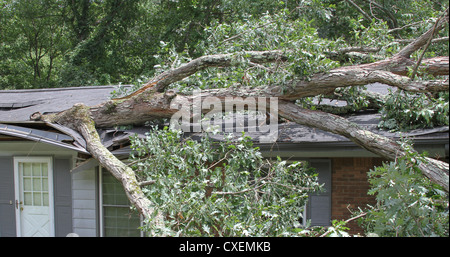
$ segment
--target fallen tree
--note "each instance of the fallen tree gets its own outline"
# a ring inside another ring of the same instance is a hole
[[[333,93],[336,88],[361,86],[377,82],[386,84],[406,91],[428,93],[444,92],[449,90],[449,80],[415,80],[407,76],[410,68],[419,62],[411,59],[411,55],[432,40],[436,32],[444,28],[448,22],[448,9],[431,29],[410,43],[396,54],[389,58],[370,63],[339,67],[323,72],[313,74],[307,78],[301,77],[290,80],[283,84],[271,84],[264,87],[240,87],[202,90],[201,98],[214,97],[222,102],[228,97],[278,97],[278,115],[294,122],[345,136],[360,146],[388,160],[393,160],[406,154],[400,144],[390,139],[365,130],[339,116],[319,111],[303,109],[294,102],[301,98]],[[272,51],[252,51],[202,56],[180,66],[166,71],[154,77],[140,89],[124,97],[112,99],[96,106],[75,105],[71,109],[55,114],[43,115],[36,113],[31,116],[31,120],[42,120],[67,126],[79,132],[87,142],[87,149],[95,159],[121,182],[130,201],[146,218],[155,217],[154,222],[162,224],[163,216],[151,208],[151,204],[142,191],[133,170],[118,159],[102,145],[96,129],[124,125],[141,125],[154,119],[169,118],[179,110],[171,107],[173,103],[189,103],[191,109],[197,96],[181,93],[167,88],[172,84],[211,67],[222,68],[246,64],[253,68],[268,63],[288,62],[287,51],[274,50]],[[449,187],[449,167],[447,163],[429,158],[419,164],[424,176],[443,187],[448,193]],[[449,57],[435,57],[421,60],[423,70],[433,75],[449,75]],[[205,114],[209,110],[202,110]]]

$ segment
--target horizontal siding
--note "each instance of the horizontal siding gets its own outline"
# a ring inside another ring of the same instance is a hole
[[[73,173],[72,175],[73,218],[73,231],[80,236],[91,237],[97,236],[97,215],[96,192],[96,174],[95,170],[92,169]]]

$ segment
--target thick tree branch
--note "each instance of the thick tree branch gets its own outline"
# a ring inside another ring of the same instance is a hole
[[[447,9],[440,19],[439,19],[438,23],[418,38],[409,44],[396,54],[399,56],[406,57],[404,58],[409,58],[411,54],[418,50],[419,49],[426,44],[430,38],[434,37],[435,33],[443,28],[448,25],[449,19],[449,10],[447,7]]]
[[[431,40],[431,43],[438,43],[447,42],[449,41],[449,37],[447,36],[445,37],[435,38]],[[414,41],[414,39],[399,39],[397,40],[396,40],[392,43],[391,43],[388,45],[395,43],[410,43]]]
[[[91,153],[93,157],[117,179],[121,182],[126,194],[132,205],[136,207],[139,213],[143,215],[145,218],[150,219],[156,216],[152,221],[156,227],[163,228],[163,220],[162,216],[158,214],[154,215],[155,210],[151,208],[152,204],[142,191],[133,170],[117,158],[107,149],[103,145],[96,129],[95,124],[90,115],[90,108],[82,104],[76,104],[71,109],[56,115],[40,117],[51,123],[58,123],[72,128],[80,132],[86,141],[87,145],[87,150]]]
[[[409,69],[413,67],[417,63],[413,60],[397,55],[393,57],[383,60],[381,60],[376,62],[358,65],[341,67],[336,70],[352,69],[356,68],[368,70],[379,70],[388,71],[398,75],[407,76]],[[435,57],[422,60],[422,64],[421,68],[428,74],[435,76],[444,75],[449,75],[449,56],[444,57]]]
[[[448,80],[426,81],[414,81],[407,77],[398,75],[388,71],[367,69],[355,67],[352,69],[346,67],[345,69],[336,69],[324,74],[317,74],[311,77],[311,80],[307,81],[304,80],[296,82],[282,94],[279,92],[283,88],[274,88],[272,91],[273,96],[276,96],[286,100],[293,100],[305,97],[330,93],[339,87],[360,86],[378,82],[400,88],[407,91],[418,92],[431,92],[448,91],[449,87],[449,83]]]
[[[344,118],[339,116],[318,111],[303,109],[291,102],[282,101],[278,103],[279,110],[278,111],[279,115],[287,119],[294,121],[299,124],[317,128],[337,134],[345,136],[363,148],[389,160],[394,160],[399,157],[404,156],[406,153],[399,144],[392,140],[365,130]],[[435,160],[430,158],[426,158],[427,162],[418,164],[424,175],[434,182],[442,186],[448,193],[449,187],[449,164],[441,161]]]
[[[278,61],[287,59],[280,50],[275,50],[273,51],[249,51],[241,53],[222,54],[202,56],[193,60],[174,69],[169,70],[158,75],[149,81],[139,90],[125,97],[119,98],[117,99],[126,99],[139,94],[147,90],[150,90],[156,92],[163,92],[166,88],[166,87],[175,82],[179,81],[201,70],[213,67],[229,67],[240,63],[242,58],[247,58],[250,62],[258,64]]]
[[[211,67],[229,67],[240,63],[242,57],[249,59],[250,62],[259,64],[262,63],[278,61],[278,60],[285,59],[281,51],[274,50],[276,51],[249,51],[242,53],[223,54],[202,56],[194,60],[175,69],[167,71],[157,76],[146,84],[154,84],[155,91],[159,92],[163,92],[166,87],[172,83],[179,81],[203,69]]]

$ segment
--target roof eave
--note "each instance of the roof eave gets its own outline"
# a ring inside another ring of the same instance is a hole
[[[31,133],[26,133],[9,129],[7,128],[9,127],[0,127],[0,134],[20,138],[37,142],[40,142],[56,146],[61,147],[72,150],[82,153],[86,154],[90,153],[85,149],[81,147],[74,145],[68,144],[66,143],[41,136],[35,135]]]

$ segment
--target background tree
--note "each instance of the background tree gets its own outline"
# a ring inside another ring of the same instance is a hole
[[[1,80],[2,88],[32,88],[51,87],[56,85],[55,81],[58,77],[57,73],[61,67],[64,55],[68,51],[70,46],[67,42],[68,37],[66,28],[60,24],[64,24],[59,5],[57,1],[44,0],[40,1],[12,1],[8,3],[4,0],[1,17],[2,48],[0,53],[3,57],[1,61],[2,69],[1,74]]]

